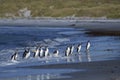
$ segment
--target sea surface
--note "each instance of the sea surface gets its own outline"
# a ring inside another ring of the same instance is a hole
[[[61,64],[77,63],[80,64],[80,63],[100,61],[112,60],[119,59],[120,57],[120,36],[102,35],[98,35],[86,34],[88,31],[85,30],[80,28],[72,27],[50,27],[28,26],[20,27],[22,26],[0,26],[0,80],[46,80],[70,78],[72,76],[64,75],[62,74],[80,71],[85,71],[85,69],[76,69],[68,68],[51,69],[51,66],[48,65]],[[50,56],[46,58],[34,58],[33,56],[34,52],[33,52],[36,48],[36,46],[41,46],[41,44],[43,48],[47,46],[49,49]],[[68,57],[65,57],[65,51],[67,47],[67,46],[71,46],[72,45],[75,47],[72,55]],[[30,48],[31,54],[30,58],[28,59],[22,59],[23,51],[24,53],[25,48]],[[19,55],[17,61],[11,61],[11,55],[14,54],[14,53],[17,48]],[[42,68],[30,68],[30,66],[42,66],[40,65],[45,65],[49,68],[46,69]],[[79,54],[76,52],[78,44],[79,44],[82,43],[82,46],[80,54]],[[91,46],[89,51],[86,51],[86,45],[88,40],[90,40]],[[53,53],[57,48],[59,51],[60,52],[58,57],[54,57],[53,54]]]

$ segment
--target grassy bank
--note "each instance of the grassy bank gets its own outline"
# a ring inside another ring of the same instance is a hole
[[[0,17],[6,17],[5,14],[8,13],[13,14],[15,16],[19,16],[18,13],[19,10],[26,7],[30,10],[31,10],[31,13],[32,17],[36,17],[39,16],[39,17],[43,16],[60,17],[72,16],[75,15],[77,17],[102,17],[104,16],[108,18],[120,18],[120,0],[0,0]]]

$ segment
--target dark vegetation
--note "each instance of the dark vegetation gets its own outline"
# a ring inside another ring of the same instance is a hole
[[[63,17],[76,15],[74,16],[79,17],[99,17],[116,18],[120,18],[120,0],[0,0],[0,18],[5,17],[5,14],[7,13],[14,14],[17,18],[18,14],[18,11],[23,8],[27,7],[27,8],[32,11],[31,12],[32,17]]]

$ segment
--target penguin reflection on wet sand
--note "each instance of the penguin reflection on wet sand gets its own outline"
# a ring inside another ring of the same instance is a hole
[[[25,59],[28,59],[29,58],[31,53],[30,54],[30,49],[25,49],[25,50],[22,57]]]
[[[11,60],[13,61],[17,60],[18,56],[18,50],[16,50],[14,54],[11,56]]]
[[[86,55],[88,62],[91,62],[91,58],[90,51],[88,50],[86,50]]]

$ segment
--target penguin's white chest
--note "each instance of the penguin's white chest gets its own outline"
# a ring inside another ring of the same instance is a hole
[[[49,50],[47,48],[45,51],[45,57],[49,56],[48,55]]]
[[[87,51],[90,47],[90,42],[87,43],[87,49],[86,47]]]
[[[26,55],[25,57],[26,59],[30,57],[30,50]]]
[[[43,55],[43,49],[40,49],[40,57],[44,56]]]

